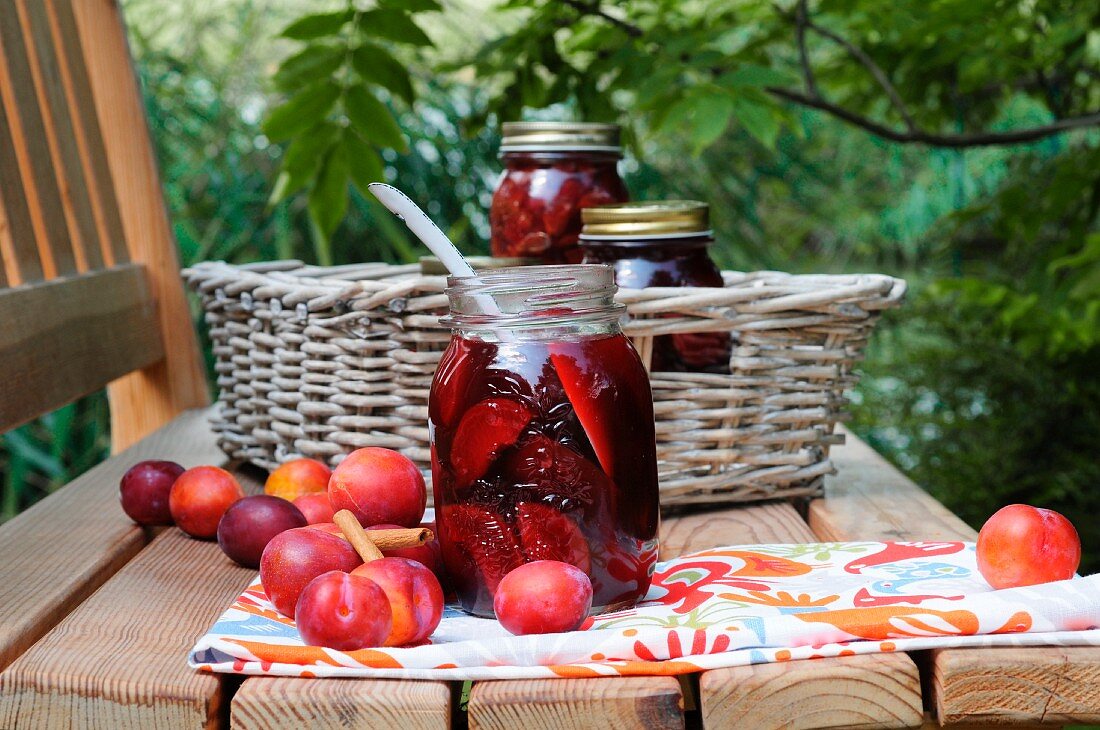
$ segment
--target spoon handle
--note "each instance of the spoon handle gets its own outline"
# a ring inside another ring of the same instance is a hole
[[[422,209],[399,189],[384,183],[370,183],[367,189],[389,210],[405,222],[406,226],[436,255],[451,274],[457,277],[471,277],[475,275],[473,270],[454,245]]]

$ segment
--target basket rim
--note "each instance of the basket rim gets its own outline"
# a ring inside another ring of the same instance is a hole
[[[214,294],[217,298],[238,297],[247,291],[255,298],[283,300],[282,304],[294,306],[303,301],[311,311],[338,301],[366,297],[379,300],[378,304],[418,291],[443,292],[446,287],[446,276],[420,274],[418,264],[391,264],[376,262],[329,267],[311,266],[295,259],[253,264],[234,264],[223,261],[204,261],[183,269],[181,273],[191,288],[201,294]],[[883,309],[896,305],[905,295],[908,285],[904,279],[880,273],[821,274],[797,274],[768,270],[745,272],[727,270],[722,272],[725,285],[721,287],[649,287],[642,289],[620,288],[618,298],[632,308],[632,313],[644,313],[653,308],[646,303],[661,302],[665,306],[732,306],[742,312],[760,314],[833,302],[846,302],[867,305],[862,308]]]

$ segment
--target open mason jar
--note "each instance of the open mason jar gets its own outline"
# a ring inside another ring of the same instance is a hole
[[[583,226],[579,241],[585,264],[607,264],[613,266],[617,285],[628,288],[665,287],[723,287],[723,279],[720,271],[709,255],[708,248],[715,242],[709,223],[709,205],[697,201],[676,200],[672,201],[627,203],[582,209]],[[658,336],[654,341],[650,368],[654,371],[679,371],[728,373],[732,337],[726,332],[699,332]]]
[[[629,607],[647,592],[657,555],[659,504],[653,404],[648,378],[638,355],[619,327],[623,307],[613,301],[616,289],[610,266],[532,266],[483,272],[473,277],[449,279],[450,314],[443,321],[454,334],[437,370],[429,397],[429,420],[436,522],[443,558],[463,609],[476,615],[493,616],[493,594],[504,575],[525,562],[550,559],[571,563],[588,574],[593,584],[593,613]]]
[[[610,124],[546,122],[508,122],[503,125],[501,156],[505,169],[492,199],[490,214],[492,255],[507,257],[537,257],[545,263],[578,263],[581,257],[577,244],[581,226],[580,209],[587,207],[629,200],[627,191],[616,166],[622,155],[619,126]]]

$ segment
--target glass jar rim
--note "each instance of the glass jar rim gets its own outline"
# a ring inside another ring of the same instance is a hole
[[[613,301],[617,288],[612,267],[604,264],[562,264],[511,267],[476,272],[472,277],[448,277],[446,293],[450,303],[450,312],[439,322],[454,329],[479,328],[528,329],[558,328],[604,322],[616,322],[622,315],[626,306]]]

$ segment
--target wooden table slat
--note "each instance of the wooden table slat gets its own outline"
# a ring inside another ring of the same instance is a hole
[[[511,730],[515,728],[644,728],[656,730],[674,730],[684,727],[684,702],[679,681],[674,677],[608,677],[604,678],[485,681],[474,683],[469,700],[469,728],[484,728],[488,730]]]
[[[932,652],[933,679],[932,688],[937,716],[943,722],[953,726],[957,723],[1015,725],[1037,723],[1050,725],[1100,723],[1100,649],[1093,647],[997,647],[938,650]]]
[[[784,663],[762,664],[708,671],[700,677],[700,693],[703,698],[703,723],[707,729],[744,728],[903,728],[920,727],[923,717],[919,675],[915,665],[905,654],[877,654]]]
[[[794,661],[786,663],[710,670],[699,675],[699,699],[705,728],[758,727],[910,727],[920,725],[922,712],[919,674],[913,662],[906,655],[860,655],[839,659]],[[690,515],[673,520],[665,528],[670,556],[681,550],[687,552],[730,544],[813,542],[817,538],[789,503],[772,503]],[[837,698],[837,687],[843,687],[843,699]]]
[[[932,652],[927,703],[936,709],[939,721],[961,726],[991,722],[1019,725],[1100,721],[1100,648],[1029,647],[1006,649],[945,649]],[[819,538],[831,540],[871,539],[886,540],[975,540],[976,532],[900,472],[864,442],[848,434],[848,443],[831,452],[839,473],[826,480],[825,497],[811,503],[808,521]]]
[[[329,679],[321,681],[305,678],[271,677],[257,677],[246,680],[233,697],[231,705],[231,719],[233,730],[289,730],[301,728],[323,730],[354,727],[371,728],[393,728],[403,730],[445,730],[451,726],[453,694],[448,682],[375,679]]]
[[[194,540],[175,528],[160,534],[151,544],[0,675],[0,726],[34,730],[59,727],[147,728],[158,727],[216,727],[225,699],[220,677],[191,670],[184,659],[193,644],[256,574],[253,570],[240,567],[228,560],[214,542]]]
[[[838,471],[837,475],[826,478],[826,498],[814,500],[810,505],[808,521],[813,532],[822,540],[974,540],[977,533],[958,517],[906,477],[871,447],[844,429],[840,429],[847,437],[847,443],[832,449],[830,455]]]
[[[203,411],[190,411],[117,457],[104,462],[2,526],[0,534],[0,662],[2,670],[143,548],[148,538],[118,507],[118,486],[121,476],[131,465],[143,459],[173,458],[188,466],[222,459]]]

